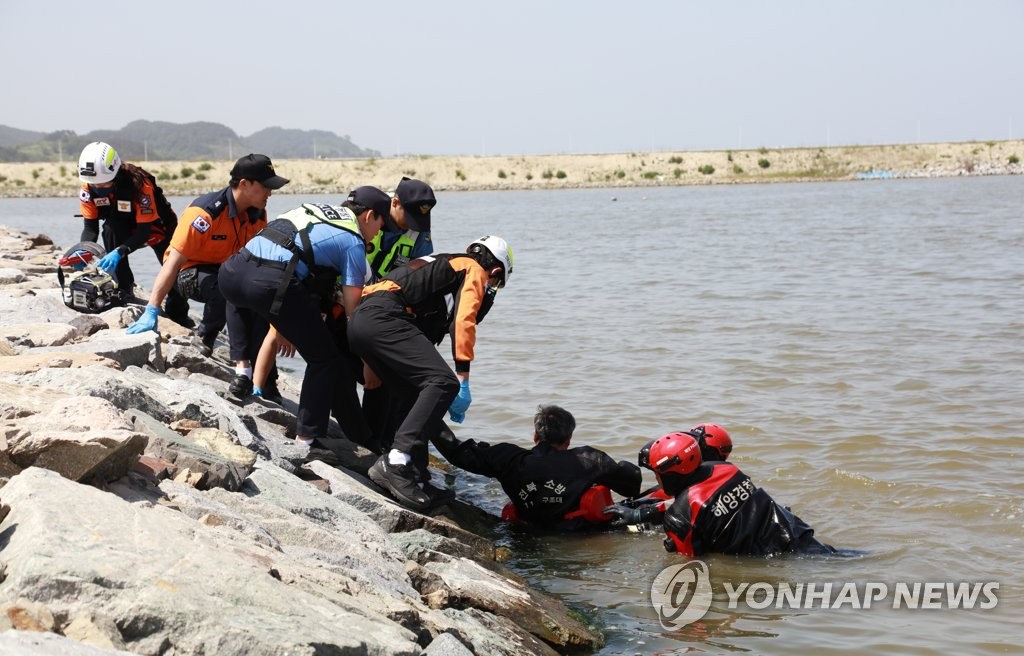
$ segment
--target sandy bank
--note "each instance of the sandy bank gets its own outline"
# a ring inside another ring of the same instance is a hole
[[[865,174],[880,177],[932,177],[1016,174],[1024,173],[1024,140],[844,147],[677,152],[644,152],[580,155],[402,157],[341,160],[274,160],[278,172],[292,181],[281,194],[343,193],[363,183],[391,189],[403,175],[423,179],[440,191],[694,185],[857,179]],[[78,187],[75,161],[60,163],[0,163],[0,197],[74,196]],[[196,195],[225,185],[232,162],[222,161],[173,162],[136,162],[159,177],[161,185],[169,195]]]

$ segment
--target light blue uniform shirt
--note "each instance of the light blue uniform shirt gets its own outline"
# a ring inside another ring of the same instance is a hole
[[[369,266],[367,261],[365,244],[361,237],[349,231],[323,223],[316,223],[309,229],[309,236],[316,264],[330,267],[339,272],[340,284],[348,286],[363,287],[369,276]],[[262,259],[287,263],[292,257],[292,252],[259,235],[247,242],[246,247],[253,255]],[[296,266],[295,273],[301,281],[309,275],[308,267],[300,260]],[[296,245],[302,250],[301,238],[296,234]]]

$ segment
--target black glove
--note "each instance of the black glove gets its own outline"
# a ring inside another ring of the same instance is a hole
[[[660,523],[662,513],[656,505],[645,505],[641,507],[633,508],[619,503],[604,507],[603,512],[614,516],[614,519],[609,524],[614,527],[647,523]]]
[[[657,504],[667,500],[663,497],[645,496],[639,496],[641,497],[628,498],[620,502],[621,504],[631,508],[638,508],[645,505]]]
[[[461,443],[447,425],[440,419],[432,428],[430,440],[444,456],[446,452],[454,451],[460,447]]]

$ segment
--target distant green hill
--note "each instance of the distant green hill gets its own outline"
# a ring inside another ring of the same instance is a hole
[[[352,157],[379,157],[381,152],[361,149],[352,142],[348,135],[340,136],[330,132],[319,130],[311,130],[307,131],[277,127],[269,127],[248,136],[247,141],[253,151],[270,154],[274,157],[298,159]]]
[[[38,140],[44,137],[44,133],[25,130],[0,125],[0,147],[9,147],[16,146]]]
[[[234,159],[248,152],[260,152],[279,159],[296,158],[379,157],[381,152],[357,147],[348,137],[321,130],[301,130],[276,127],[266,128],[248,137],[240,137],[231,129],[218,123],[198,122],[183,124],[156,121],[136,120],[118,130],[98,130],[82,135],[66,130],[45,134],[0,125],[0,162],[74,161],[83,147],[91,141],[104,141],[113,145],[124,160],[135,161]]]

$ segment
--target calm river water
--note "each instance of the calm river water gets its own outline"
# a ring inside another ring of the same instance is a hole
[[[632,461],[645,441],[704,420],[724,424],[736,443],[733,460],[779,501],[790,506],[828,543],[869,552],[855,559],[706,557],[715,600],[702,621],[666,631],[651,604],[651,583],[660,570],[683,560],[662,550],[660,534],[530,538],[505,532],[500,536],[515,552],[511,565],[539,587],[561,597],[607,635],[605,654],[699,653],[820,654],[848,652],[922,654],[1021,652],[1024,641],[1024,500],[1024,177],[813,184],[514,192],[441,193],[434,215],[436,250],[460,252],[471,239],[493,232],[507,238],[516,252],[516,271],[479,331],[473,405],[457,434],[463,438],[530,443],[533,411],[539,403],[561,403],[578,417],[576,440]],[[0,224],[47,233],[64,246],[77,241],[76,199],[0,200]],[[896,585],[998,582],[996,608],[923,608],[893,608]],[[885,599],[823,608],[820,599],[802,607],[760,603],[772,588],[831,584],[834,600],[844,584],[886,584]],[[496,512],[504,502],[499,486],[475,476],[459,474],[460,494]],[[150,285],[157,265],[149,254],[132,257],[140,284]],[[760,596],[731,608],[727,588],[760,585]],[[271,213],[291,208],[305,198],[284,195],[271,198]],[[189,199],[171,199],[179,213]]]

